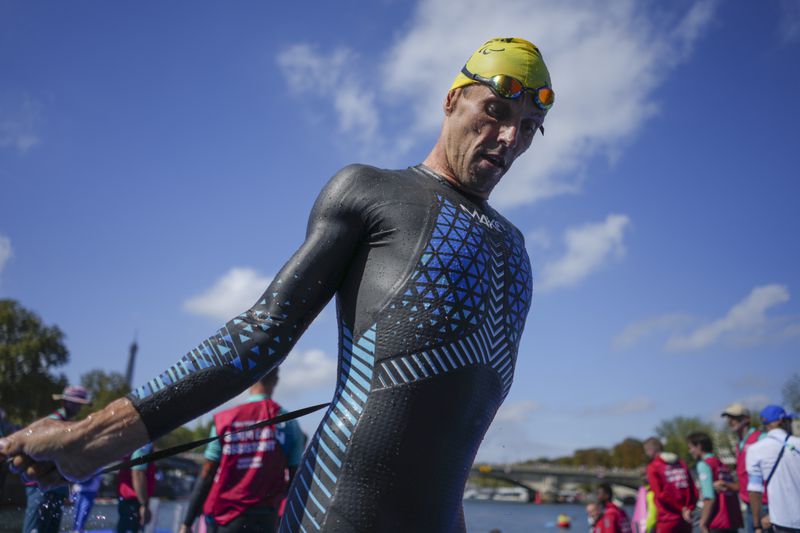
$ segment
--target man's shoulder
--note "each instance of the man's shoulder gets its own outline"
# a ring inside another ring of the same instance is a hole
[[[336,207],[345,206],[356,208],[362,208],[384,200],[388,198],[395,198],[405,190],[415,190],[404,188],[408,182],[406,178],[413,177],[413,173],[410,169],[402,170],[389,170],[363,164],[350,164],[339,170],[327,183],[318,200],[324,204]]]
[[[346,165],[336,173],[331,181],[343,183],[369,184],[378,181],[396,178],[398,175],[408,173],[409,169],[396,170],[384,169],[369,165],[358,163]]]

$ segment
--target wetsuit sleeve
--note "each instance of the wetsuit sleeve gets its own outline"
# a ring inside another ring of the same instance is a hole
[[[336,292],[344,277],[365,231],[362,221],[366,191],[358,184],[364,172],[363,167],[351,166],[340,171],[320,193],[310,215],[305,241],[275,277],[260,299],[248,310],[229,321],[215,334],[190,351],[168,369],[132,392],[129,397],[140,414],[152,440],[212,409],[239,393],[282,362],[299,337]],[[241,228],[252,234],[253,246],[263,246],[269,233],[280,230],[279,225],[265,223],[263,227]]]
[[[221,460],[222,452],[222,447],[221,443],[219,439],[215,439],[208,444],[205,449],[204,453],[204,457],[209,461],[213,461],[218,462]],[[217,433],[216,426],[212,425],[209,434],[209,438],[217,438]]]

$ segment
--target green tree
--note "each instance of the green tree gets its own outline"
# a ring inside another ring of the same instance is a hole
[[[800,374],[794,373],[783,386],[783,401],[786,407],[794,411],[800,410]]]
[[[611,453],[612,466],[623,468],[636,468],[647,464],[648,459],[644,452],[643,442],[634,438],[626,438],[625,440],[617,444],[612,448]]]
[[[205,439],[209,436],[213,420],[204,423],[198,424],[192,430],[186,426],[182,426],[176,429],[159,439],[156,443],[157,448],[162,450],[171,447],[197,440]],[[191,451],[201,452],[205,449],[202,446],[197,449]]]
[[[665,451],[676,453],[679,457],[687,460],[689,459],[687,437],[690,433],[697,432],[704,432],[711,436],[715,436],[715,428],[711,423],[705,422],[698,417],[682,417],[678,416],[661,422],[656,428],[656,434],[664,440],[664,447]]]
[[[607,467],[611,467],[611,455],[608,449],[602,448],[590,448],[588,449],[584,449],[576,450],[573,456],[573,466],[599,467],[597,466]]]
[[[79,414],[79,417],[83,417],[95,411],[103,408],[116,399],[129,393],[130,389],[127,384],[123,375],[116,372],[106,372],[100,369],[96,369],[83,374],[80,379],[81,384],[91,393],[92,404],[83,408]]]
[[[53,411],[56,406],[51,395],[60,392],[67,383],[66,377],[62,374],[54,374],[52,370],[66,364],[69,359],[68,351],[63,342],[64,336],[58,326],[45,326],[39,316],[21,306],[18,302],[8,299],[0,299],[0,404],[6,411],[10,419],[17,423],[28,423]]]

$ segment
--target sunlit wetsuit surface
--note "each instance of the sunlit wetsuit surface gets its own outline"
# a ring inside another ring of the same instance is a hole
[[[130,395],[153,438],[211,409],[236,394],[283,360],[301,333],[335,293],[339,320],[339,355],[337,383],[332,404],[307,449],[290,490],[280,532],[447,532],[464,530],[461,503],[465,482],[482,438],[511,385],[520,337],[531,300],[531,272],[521,233],[483,201],[462,194],[424,166],[395,171],[355,165],[341,170],[322,191],[311,213],[306,240],[251,309],[237,317],[163,373]],[[277,227],[250,228],[255,246]]]

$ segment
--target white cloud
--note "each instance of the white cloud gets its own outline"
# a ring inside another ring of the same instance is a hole
[[[276,389],[276,395],[283,397],[305,394],[314,389],[324,389],[332,394],[335,388],[337,364],[337,360],[318,348],[304,351],[293,350],[280,366],[279,383]]]
[[[767,310],[775,306],[789,301],[790,297],[788,289],[785,285],[772,284],[754,288],[747,297],[733,307],[721,318],[702,326],[687,334],[676,334],[670,337],[666,345],[667,350],[682,351],[695,350],[707,347],[726,337],[753,338],[753,333],[760,337],[760,333],[768,326]]]
[[[207,316],[222,321],[227,321],[248,309],[255,303],[268,286],[272,278],[260,275],[255,269],[235,267],[230,270],[211,287],[204,292],[185,301],[183,307],[187,311],[198,315]]]
[[[506,403],[501,406],[495,417],[495,421],[502,422],[511,421],[522,422],[526,420],[530,414],[540,409],[540,404],[533,400],[526,400],[510,403]]]
[[[650,318],[630,324],[618,335],[613,339],[612,346],[616,349],[621,349],[630,348],[645,338],[658,333],[672,333],[677,329],[687,326],[696,320],[687,315],[675,313],[676,314],[668,314]]]
[[[0,148],[12,148],[23,154],[42,141],[36,131],[37,126],[41,120],[41,104],[26,96],[20,100],[16,101],[6,99],[0,109]]]
[[[591,407],[586,409],[582,412],[582,416],[616,416],[648,412],[652,410],[655,406],[654,402],[650,397],[640,395],[627,400],[604,406]]]
[[[549,232],[543,228],[539,228],[528,232],[525,236],[525,242],[530,247],[536,247],[542,249],[546,249],[550,247],[551,243],[551,238]]]
[[[338,119],[339,129],[344,132],[353,132],[361,139],[369,139],[373,136],[379,124],[378,114],[374,101],[374,93],[367,91],[362,84],[358,82],[357,57],[353,52],[344,48],[337,49],[328,54],[320,53],[308,44],[303,43],[293,45],[281,51],[277,60],[289,84],[297,94],[313,95],[328,94],[333,96],[332,100]]]
[[[631,0],[620,0],[611,4],[580,0],[568,2],[547,2],[543,0],[504,0],[503,9],[488,9],[480,0],[420,0],[410,22],[389,49],[370,64],[356,61],[352,52],[341,49],[327,55],[312,54],[309,45],[299,45],[281,53],[278,59],[290,83],[308,88],[318,83],[335,92],[333,100],[339,113],[340,128],[359,126],[378,135],[357,137],[360,148],[365,142],[384,156],[390,146],[396,164],[408,163],[404,152],[415,147],[428,148],[441,125],[443,99],[456,73],[475,49],[490,37],[515,35],[531,39],[541,48],[552,74],[557,101],[547,120],[547,135],[534,141],[531,154],[519,159],[493,195],[493,202],[501,206],[525,205],[551,196],[579,191],[587,162],[596,155],[614,156],[620,153],[632,136],[659,109],[653,93],[681,61],[686,59],[712,18],[716,1],[695,1],[686,12],[665,17],[666,10]],[[377,79],[383,84],[378,88],[352,80]],[[345,110],[355,110],[348,124]],[[353,96],[359,97],[358,106],[351,104]],[[346,62],[347,76],[342,75]]]
[[[610,259],[624,255],[623,234],[626,227],[629,223],[629,219],[626,215],[610,214],[604,222],[596,223],[568,229],[565,233],[566,252],[562,257],[554,261],[546,263],[543,268],[540,282],[538,286],[540,290],[551,290],[556,288],[573,286],[601,267]]]
[[[12,255],[12,251],[11,242],[9,238],[5,236],[0,234],[0,273],[1,275],[5,265]]]

